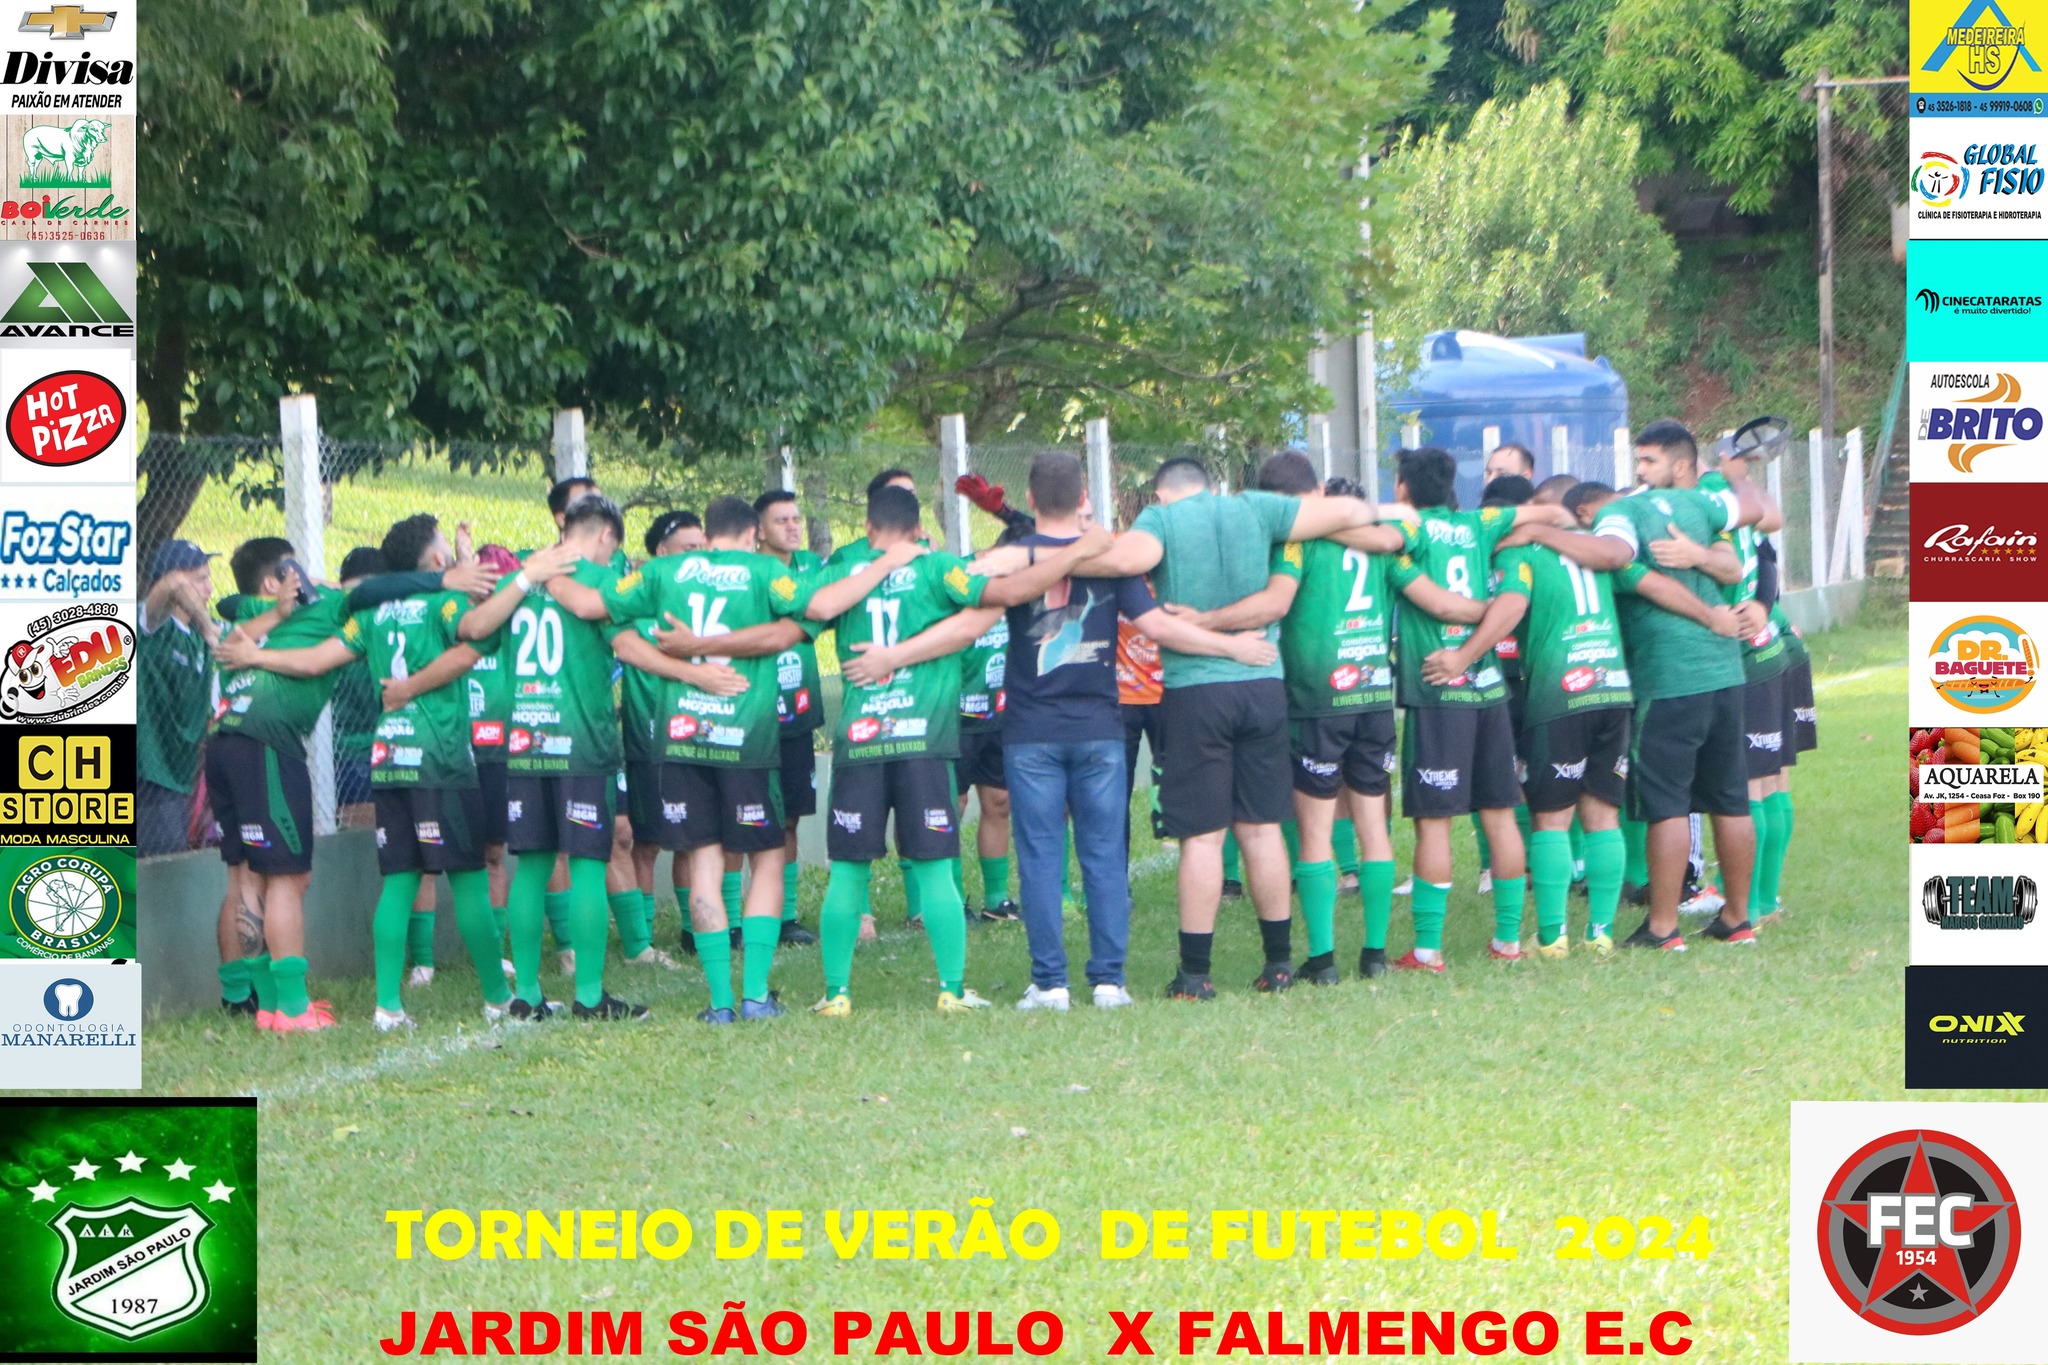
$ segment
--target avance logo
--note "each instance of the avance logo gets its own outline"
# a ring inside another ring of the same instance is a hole
[[[1974,1015],[1938,1014],[1930,1017],[1927,1027],[1933,1033],[1947,1035],[1945,1041],[1964,1043],[1987,1041],[2002,1043],[2006,1038],[2022,1034],[2025,1015],[2009,1012]]]
[[[1917,438],[1924,440],[1949,442],[1947,457],[1952,467],[1964,474],[1974,473],[1973,463],[1986,452],[2039,437],[2044,426],[2041,410],[2023,403],[2022,384],[2013,374],[2000,372],[1994,375],[1936,373],[1929,382],[1934,389],[1983,386],[1983,391],[1957,400],[1954,405],[1935,405],[1921,411]]]
[[[0,319],[0,337],[133,337],[133,319],[91,268],[82,262],[31,261],[26,264],[31,276]]]
[[[1988,91],[1999,89],[2022,62],[2030,72],[2039,73],[2042,69],[2027,47],[2026,29],[2011,23],[1995,0],[1969,0],[1953,24],[1946,29],[1920,69],[1925,72],[1946,72],[1957,77],[1975,90]]]

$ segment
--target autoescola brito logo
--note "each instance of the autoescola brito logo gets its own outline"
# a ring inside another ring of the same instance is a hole
[[[1984,453],[2040,437],[2045,423],[2040,408],[2024,404],[2022,386],[2014,374],[1951,374],[1938,371],[1929,381],[1938,387],[1965,387],[1983,390],[1945,403],[1933,403],[1919,414],[1919,439],[1948,442],[1947,458],[1951,466],[1963,474],[1972,474],[1975,461]]]
[[[1865,1322],[1891,1332],[1920,1336],[1939,1334],[1978,1320],[1991,1309],[2012,1278],[2021,1250],[2020,1212],[2010,1183],[1990,1157],[1964,1140],[1939,1131],[1911,1130],[1891,1133],[1870,1142],[1844,1161],[1825,1188],[1818,1212],[1818,1254],[1828,1279],[1840,1299]]]
[[[2004,711],[2024,700],[2037,681],[2040,662],[2036,644],[2020,626],[1999,616],[1981,615],[1959,619],[1937,635],[1929,651],[1932,685],[1951,705],[1971,714],[1986,715]]]

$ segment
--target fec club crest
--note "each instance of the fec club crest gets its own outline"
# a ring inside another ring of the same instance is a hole
[[[194,1205],[161,1206],[130,1198],[105,1207],[70,1204],[48,1222],[65,1247],[52,1291],[58,1309],[78,1321],[128,1340],[138,1340],[197,1314],[206,1306],[210,1290],[196,1250],[214,1223]]]

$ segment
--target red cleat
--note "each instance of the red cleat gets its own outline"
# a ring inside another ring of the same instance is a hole
[[[1441,974],[1447,972],[1447,966],[1441,958],[1434,962],[1425,962],[1417,957],[1412,949],[1390,965],[1396,970],[1407,971],[1426,971]]]

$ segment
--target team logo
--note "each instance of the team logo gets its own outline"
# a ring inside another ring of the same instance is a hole
[[[669,738],[673,740],[687,740],[692,738],[699,732],[700,724],[694,716],[686,714],[679,714],[670,718],[668,729]]]
[[[1930,650],[1933,687],[1951,704],[1964,711],[1980,715],[1996,714],[2019,704],[2031,691],[2038,677],[2039,655],[2029,635],[2019,626],[1998,616],[1964,617],[1939,633]]]
[[[508,747],[510,753],[515,755],[524,753],[531,747],[532,737],[529,731],[515,727],[510,733]]]
[[[1928,877],[1923,884],[1922,909],[1928,923],[1945,930],[2021,930],[2032,923],[2038,911],[2038,890],[2033,878],[2022,876],[1975,876]]]
[[[1973,464],[1983,453],[2040,437],[2044,420],[2040,409],[2023,404],[2021,382],[2010,372],[1991,374],[1934,373],[1929,381],[1934,388],[1982,387],[1984,391],[1954,400],[1954,405],[1934,405],[1920,412],[1918,439],[1948,443],[1947,458],[1952,467],[1964,474],[1973,473]]]
[[[1345,692],[1355,689],[1362,681],[1362,673],[1356,666],[1349,664],[1342,664],[1329,675],[1329,684],[1333,691]]]
[[[69,1205],[48,1224],[63,1243],[64,1253],[52,1290],[58,1308],[75,1320],[128,1340],[137,1340],[198,1314],[207,1304],[211,1290],[197,1255],[200,1242],[215,1224],[193,1204],[167,1207],[131,1198],[106,1207]]]
[[[500,721],[472,721],[472,745],[480,747],[502,747],[505,742],[505,727]]]
[[[882,732],[882,721],[872,717],[858,717],[849,724],[846,731],[848,740],[853,743],[858,744],[870,742],[877,738]]]
[[[2011,1278],[2020,1250],[2020,1215],[2009,1182],[1988,1156],[1960,1138],[1932,1130],[1894,1132],[1870,1142],[1842,1164],[1824,1190],[1818,1217],[1818,1250],[1829,1282],[1845,1304],[1867,1323],[1900,1334],[1932,1336],[1977,1320],[1991,1308]]]
[[[1927,207],[1946,207],[1968,193],[1968,177],[1954,157],[1940,152],[1929,151],[1923,154],[1914,169],[1910,183],[1913,191]]]
[[[374,740],[370,752],[370,762],[372,766],[380,766],[388,761],[390,754],[390,747],[383,740]]]
[[[14,879],[8,890],[9,911],[15,936],[33,953],[50,958],[92,953],[112,936],[121,918],[122,897],[115,879],[99,864],[83,856],[59,855],[33,861]]]
[[[46,1012],[54,1019],[65,1021],[83,1020],[91,1014],[94,1001],[93,993],[85,982],[72,978],[64,978],[54,982],[45,990],[43,1002]]]
[[[1969,0],[1952,24],[1945,28],[1920,68],[1921,72],[1953,74],[1970,88],[1980,91],[1997,91],[2022,64],[2029,73],[2040,74],[2041,66],[2028,49],[2026,28],[2011,23],[1996,0]]]
[[[812,704],[811,696],[807,688],[800,687],[792,695],[791,701],[794,712],[800,715],[808,712]]]
[[[1600,677],[1597,671],[1589,667],[1581,666],[1567,671],[1560,680],[1562,690],[1570,694],[1582,692],[1594,686]]]

